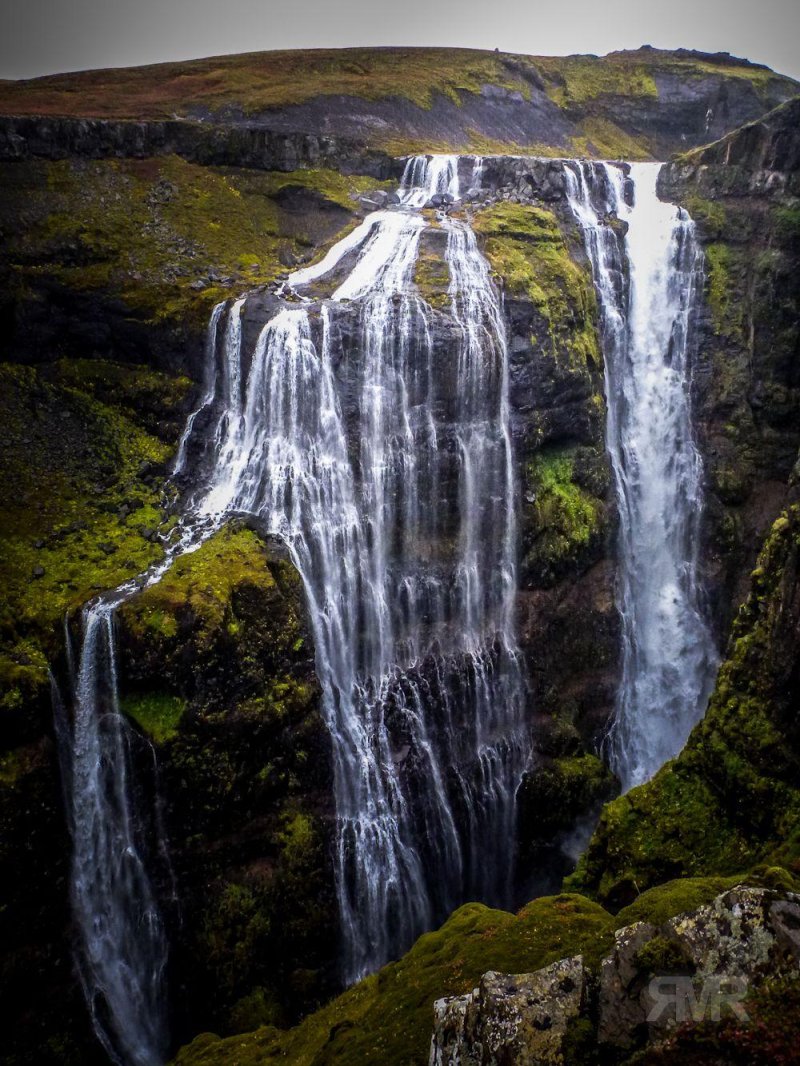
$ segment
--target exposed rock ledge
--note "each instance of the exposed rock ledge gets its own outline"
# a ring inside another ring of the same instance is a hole
[[[769,978],[800,971],[800,895],[744,886],[738,886],[718,896],[712,903],[666,921],[661,927],[643,921],[616,931],[614,948],[595,974],[581,955],[560,960],[534,973],[522,975],[485,974],[472,994],[437,1000],[429,1066],[555,1066],[573,1061],[570,1050],[579,1034],[602,1047],[611,1061],[664,1038],[683,1020],[725,1017],[726,1010],[745,1021],[744,994]]]
[[[334,136],[322,136],[300,133],[278,133],[267,129],[243,126],[228,127],[188,120],[144,121],[0,116],[0,160],[7,161],[36,157],[53,160],[67,158],[147,158],[173,154],[198,164],[289,171],[305,167],[330,167],[342,172],[366,174],[382,180],[399,176],[397,162],[381,151],[367,149],[356,141]]]

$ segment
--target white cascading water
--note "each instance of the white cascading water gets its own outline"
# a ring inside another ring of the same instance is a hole
[[[717,654],[703,611],[697,558],[703,497],[702,464],[692,435],[690,346],[693,310],[702,281],[702,255],[688,213],[657,198],[656,185],[660,164],[631,164],[628,197],[625,172],[611,163],[565,163],[568,199],[583,231],[600,305],[608,406],[607,441],[614,474],[620,515],[618,601],[622,625],[622,673],[613,723],[607,740],[610,762],[626,790],[647,780],[683,747],[690,731],[704,713],[716,672]],[[615,217],[628,225],[623,237],[611,222]]]
[[[507,904],[512,875],[516,788],[528,758],[523,719],[524,683],[515,641],[516,537],[513,464],[509,429],[507,349],[500,300],[468,224],[440,214],[450,275],[450,313],[433,312],[415,290],[413,274],[430,197],[459,198],[459,168],[478,186],[483,160],[438,156],[409,159],[397,209],[373,212],[317,264],[294,272],[285,283],[301,300],[280,306],[249,351],[243,337],[244,299],[215,308],[208,330],[207,373],[199,406],[186,423],[174,468],[191,482],[180,540],[154,570],[85,608],[83,648],[75,674],[72,727],[61,714],[59,733],[71,746],[66,768],[74,848],[72,897],[80,940],[79,969],[99,1037],[115,1062],[133,1066],[162,1063],[168,1047],[163,974],[167,955],[164,925],[141,851],[131,790],[127,730],[117,702],[113,631],[114,609],[235,514],[247,514],[285,542],[304,581],[333,756],[337,827],[335,864],[347,981],[372,971],[468,897]],[[608,438],[620,507],[620,608],[623,624],[623,676],[609,745],[612,763],[627,787],[647,778],[680,748],[705,704],[717,660],[699,604],[696,551],[701,498],[701,465],[691,436],[687,342],[701,259],[688,217],[656,199],[656,168],[632,167],[635,202],[629,207],[620,167],[566,162],[569,201],[585,235],[601,306],[608,394]],[[337,288],[321,302],[301,294],[332,276]],[[610,214],[629,223],[624,240],[606,220]]]
[[[69,825],[73,846],[70,893],[78,940],[76,955],[78,971],[96,1034],[112,1060],[120,1066],[160,1066],[166,1059],[169,1044],[165,979],[168,948],[164,919],[148,869],[148,855],[158,854],[171,880],[169,859],[157,809],[147,819],[153,839],[148,839],[136,801],[131,761],[132,729],[120,711],[113,621],[117,608],[140,590],[158,582],[177,557],[197,549],[213,527],[186,526],[179,540],[168,550],[164,560],[145,573],[85,606],[81,615],[83,644],[76,664],[69,629],[65,624],[66,649],[72,689],[72,716],[69,720],[60,706],[60,696],[54,691],[54,707]]]
[[[164,1062],[167,1049],[166,1006],[163,981],[167,950],[164,926],[142,853],[142,842],[130,796],[129,728],[118,707],[112,604],[94,604],[84,610],[83,646],[75,683],[70,769],[71,808],[70,821],[73,836],[72,905],[82,943],[78,953],[79,973],[97,1034],[114,1062],[135,1066],[151,1066]]]
[[[158,580],[178,556],[195,549],[232,514],[248,514],[286,543],[305,583],[326,720],[332,737],[337,825],[335,866],[348,982],[380,966],[468,897],[507,904],[513,871],[515,792],[526,762],[522,712],[524,687],[513,627],[516,537],[505,334],[498,296],[468,225],[442,217],[451,282],[449,327],[456,339],[455,367],[436,363],[430,308],[417,294],[412,278],[424,219],[417,211],[437,192],[458,196],[458,160],[453,156],[410,160],[398,210],[374,212],[315,266],[294,273],[287,283],[298,291],[354,260],[328,301],[285,306],[263,327],[252,354],[243,351],[243,299],[214,309],[208,331],[207,373],[199,406],[188,420],[176,454],[175,471],[193,480],[179,539],[159,566],[84,608],[82,652],[74,672],[72,723],[59,714],[73,843],[72,891],[81,978],[98,1037],[114,1061],[127,1066],[159,1066],[168,1049],[164,979],[167,951],[164,923],[143,855],[140,821],[131,787],[129,728],[118,706],[113,613],[133,594]],[[356,323],[355,355],[351,369],[333,343],[344,322]],[[199,439],[206,475],[187,470],[189,450]],[[348,374],[356,410],[345,411],[341,396]]]
[[[522,730],[523,686],[512,621],[516,574],[516,538],[505,335],[498,296],[469,227],[443,217],[450,274],[450,329],[455,325],[457,367],[436,365],[430,309],[415,291],[413,273],[425,220],[417,211],[437,191],[458,197],[457,157],[422,157],[408,162],[399,209],[374,212],[317,265],[294,272],[286,283],[295,292],[341,269],[347,257],[356,257],[328,300],[281,309],[260,331],[241,398],[218,396],[211,476],[189,507],[214,525],[232,513],[252,515],[287,544],[304,582],[314,634],[324,713],[332,739],[337,826],[336,871],[347,979],[353,981],[394,956],[466,897],[508,903],[513,864],[515,791],[525,763]],[[348,360],[333,342],[349,324],[356,332],[356,357]],[[227,368],[220,377],[242,381],[241,371]],[[227,346],[228,357],[243,359],[242,347]]]

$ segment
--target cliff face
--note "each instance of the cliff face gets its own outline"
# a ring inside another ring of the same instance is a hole
[[[3,166],[4,351],[2,399],[2,680],[0,814],[3,825],[3,998],[14,1020],[9,1052],[17,1062],[82,1062],[96,1053],[72,964],[68,885],[69,848],[54,737],[48,663],[68,696],[62,619],[102,590],[112,588],[161,558],[173,519],[174,497],[163,492],[167,469],[202,373],[207,318],[215,301],[287,269],[283,264],[308,256],[359,216],[359,180],[320,170],[285,175],[202,168],[171,156],[161,161],[21,161]],[[316,709],[316,685],[297,578],[287,563],[246,531],[220,541],[154,596],[132,605],[119,624],[124,712],[156,749],[182,907],[170,910],[175,1024],[189,1036],[205,1016],[223,1030],[292,1018],[292,1011],[313,1004],[330,987],[335,941],[326,846],[330,808],[326,741]],[[145,791],[152,790],[152,752],[143,739],[136,760]],[[269,974],[251,969],[255,958],[269,959]],[[278,974],[276,956],[288,963]]]
[[[662,171],[662,194],[686,206],[696,220],[706,257],[706,313],[700,327],[699,348],[693,382],[693,399],[708,479],[705,554],[720,636],[724,639],[734,613],[747,592],[747,576],[769,528],[785,502],[786,487],[800,444],[800,396],[797,274],[798,262],[798,104],[794,101],[709,148],[685,156]]]
[[[38,830],[24,842],[31,866],[49,870],[36,893],[8,891],[8,972],[19,1008],[18,1055],[47,1062],[52,1040],[77,1055],[88,1039],[79,1002],[64,998],[71,981],[66,885],[68,852],[58,787],[46,662],[52,662],[65,689],[60,626],[63,614],[160,558],[174,518],[174,493],[162,494],[167,464],[203,370],[203,333],[212,303],[260,284],[244,312],[249,337],[275,309],[271,280],[329,243],[385,193],[372,179],[313,169],[286,173],[201,166],[170,156],[144,160],[28,159],[6,164],[5,254],[8,460],[4,514],[8,592],[4,802],[10,829],[9,865],[34,814]],[[175,1033],[190,1035],[205,1025],[226,1032],[291,1021],[335,988],[337,940],[329,857],[332,805],[326,734],[322,727],[297,575],[250,530],[222,535],[118,614],[122,709],[158,755],[158,786],[144,739],[136,759],[144,791],[159,788],[181,906],[166,915],[171,929]],[[568,864],[560,839],[615,788],[590,748],[611,707],[617,642],[607,545],[611,523],[603,432],[602,365],[595,325],[596,309],[580,236],[565,211],[560,165],[502,159],[491,164],[486,193],[469,208],[474,226],[503,288],[510,340],[512,424],[522,496],[521,641],[533,681],[540,760],[525,784],[520,900],[557,881]],[[433,309],[432,325],[441,365],[452,363],[453,323],[449,317],[443,236],[432,227],[424,239],[415,281]],[[58,1004],[39,1038],[26,1012],[44,986]],[[337,319],[341,350],[358,360],[358,323],[346,314]],[[36,959],[46,951],[60,961],[45,978]]]
[[[224,1031],[292,1020],[335,989],[336,911],[328,854],[332,819],[330,741],[319,711],[319,692],[302,586],[281,545],[263,541],[255,530],[229,525],[194,553],[179,559],[162,581],[126,603],[118,616],[122,710],[155,746],[164,828],[169,843],[174,886],[162,885],[161,900],[172,895],[170,977],[177,1028],[193,1034],[203,1018]]]

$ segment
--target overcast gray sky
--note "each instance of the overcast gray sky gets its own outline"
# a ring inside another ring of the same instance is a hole
[[[727,51],[768,65],[800,79],[800,2],[794,0],[550,0],[387,0],[133,0],[4,0],[3,28],[0,34],[0,77],[17,78],[77,69],[123,66],[263,49],[363,45],[438,45],[492,48],[531,54],[601,53],[648,43],[663,48],[687,47],[710,51]]]

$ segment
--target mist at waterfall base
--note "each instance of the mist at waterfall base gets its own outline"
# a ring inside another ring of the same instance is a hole
[[[72,902],[79,935],[79,970],[98,1036],[115,1062],[137,1066],[162,1062],[168,1049],[165,924],[153,886],[132,775],[129,727],[119,712],[113,637],[115,607],[158,579],[179,555],[195,549],[232,516],[245,516],[286,545],[304,583],[333,761],[336,822],[334,864],[342,937],[342,977],[350,983],[395,957],[467,899],[508,907],[513,883],[517,786],[531,759],[525,720],[526,685],[514,627],[517,541],[514,461],[509,427],[508,352],[501,300],[468,222],[439,213],[450,279],[447,309],[434,312],[412,283],[431,196],[455,200],[481,187],[481,159],[437,156],[409,160],[396,207],[372,213],[317,264],[292,273],[255,338],[244,328],[250,297],[215,307],[208,330],[205,382],[178,448],[174,474],[188,485],[180,538],[158,567],[84,609],[82,654],[74,672],[73,726],[63,728],[73,843]],[[701,712],[713,674],[714,652],[700,609],[695,558],[701,497],[701,466],[690,433],[688,322],[702,267],[689,221],[655,196],[655,172],[634,169],[634,206],[619,167],[564,162],[567,196],[585,235],[600,301],[609,405],[608,437],[621,515],[619,550],[623,677],[607,753],[626,787],[645,778],[678,751]],[[610,213],[630,223],[625,240],[605,220]]]

